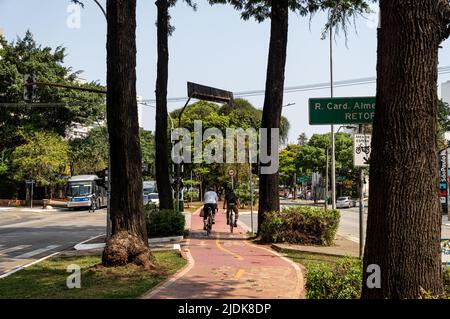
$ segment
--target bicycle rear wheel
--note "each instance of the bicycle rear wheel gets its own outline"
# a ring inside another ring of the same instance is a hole
[[[234,229],[234,213],[231,211],[230,210],[229,217],[229,222],[230,228],[230,232],[233,233]]]

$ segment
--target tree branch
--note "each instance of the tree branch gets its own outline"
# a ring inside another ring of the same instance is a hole
[[[448,0],[439,0],[438,5],[439,11],[441,14],[443,32],[442,33],[442,39],[440,40],[444,41],[450,37],[450,1]]]

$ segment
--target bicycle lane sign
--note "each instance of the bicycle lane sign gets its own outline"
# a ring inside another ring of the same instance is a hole
[[[355,134],[354,137],[353,149],[354,167],[368,167],[369,165],[371,150],[371,135],[367,134]]]

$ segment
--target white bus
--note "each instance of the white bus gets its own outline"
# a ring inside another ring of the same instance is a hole
[[[77,175],[79,176],[74,176],[69,179],[66,190],[67,206],[69,208],[87,208],[91,207],[92,203],[92,198],[95,194],[95,203],[97,208],[99,208],[107,206],[107,191],[104,184],[104,181],[96,175]]]

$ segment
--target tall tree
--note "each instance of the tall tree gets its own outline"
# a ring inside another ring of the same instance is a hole
[[[173,203],[171,186],[169,178],[169,160],[168,155],[169,143],[167,131],[168,131],[167,100],[168,71],[169,55],[168,47],[169,25],[169,15],[168,11],[169,5],[169,0],[157,0],[155,3],[157,7],[157,50],[158,54],[157,69],[156,89],[155,93],[156,97],[156,104],[155,139],[157,141],[155,149],[156,167],[155,173],[159,197],[159,201],[161,209],[173,209]]]
[[[174,205],[169,175],[169,143],[168,136],[167,95],[168,77],[169,55],[168,38],[174,29],[170,24],[169,8],[176,4],[177,0],[156,0],[157,12],[157,50],[158,54],[156,88],[155,93],[156,97],[155,140],[157,141],[155,150],[156,180],[158,189],[160,209],[173,209]],[[197,6],[190,0],[184,1],[195,10]]]
[[[448,0],[380,0],[381,26],[378,32],[377,93],[377,107],[374,120],[370,174],[370,195],[367,228],[367,239],[364,256],[364,269],[373,264],[378,265],[381,271],[381,284],[379,288],[369,288],[365,282],[370,274],[364,271],[362,298],[417,298],[422,290],[438,295],[442,289],[440,251],[441,211],[438,193],[438,168],[436,144],[437,114],[437,76],[438,50],[440,43],[450,35],[450,5]]]
[[[271,1],[271,27],[269,47],[269,52],[267,68],[266,84],[262,120],[262,128],[268,128],[267,141],[262,141],[267,143],[268,155],[278,151],[278,149],[271,149],[272,128],[279,128],[280,124],[282,109],[286,59],[287,51],[289,5],[288,0]],[[279,210],[279,196],[278,192],[279,178],[278,172],[271,174],[260,174],[259,183],[258,227],[258,233],[264,220],[265,212]]]
[[[341,25],[345,32],[349,18],[368,11],[368,4],[363,0],[244,0],[209,0],[210,4],[221,3],[229,3],[242,12],[243,20],[253,17],[260,22],[268,18],[271,18],[271,25],[264,104],[261,127],[268,129],[267,149],[269,154],[278,153],[278,149],[271,150],[271,129],[280,129],[283,98],[286,57],[287,51],[289,9],[303,16],[322,10],[333,9],[334,14],[331,15],[326,27]],[[259,187],[258,226],[264,222],[264,216],[267,211],[280,210],[278,190],[279,175],[277,171],[273,174],[260,174]]]
[[[136,0],[107,0],[107,120],[110,145],[111,169],[111,195],[110,206],[112,226],[112,237],[108,241],[102,257],[103,264],[107,266],[122,265],[130,262],[147,267],[150,266],[150,253],[144,217],[143,202],[142,166],[139,134],[136,87]]]

